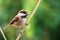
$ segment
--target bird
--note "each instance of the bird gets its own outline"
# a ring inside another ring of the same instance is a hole
[[[18,28],[23,25],[27,25],[26,20],[26,16],[27,18],[28,14],[26,10],[20,10],[17,15],[13,18],[9,24],[9,25],[13,25]]]

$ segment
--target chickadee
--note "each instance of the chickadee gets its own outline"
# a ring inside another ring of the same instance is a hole
[[[19,27],[26,24],[26,18],[28,14],[27,13],[25,10],[20,10],[22,11],[19,11],[17,15],[14,17],[10,23],[10,25],[14,25],[18,27]]]

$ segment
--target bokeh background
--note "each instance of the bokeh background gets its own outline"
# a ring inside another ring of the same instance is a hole
[[[32,19],[30,22],[30,23],[26,29],[22,37],[21,40],[60,40],[60,0],[42,0],[41,3],[39,6],[38,10],[37,11]],[[0,25],[2,27],[2,29],[11,21],[12,18],[17,14],[18,11],[22,9],[26,9],[28,11],[29,14],[31,14],[35,7],[38,1],[38,0],[0,0]],[[0,40],[3,40],[2,36],[0,37]],[[29,18],[30,15],[27,18]],[[1,34],[0,35],[1,35]]]

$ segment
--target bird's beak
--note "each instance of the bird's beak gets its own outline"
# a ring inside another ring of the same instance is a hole
[[[28,13],[27,15],[29,15]]]

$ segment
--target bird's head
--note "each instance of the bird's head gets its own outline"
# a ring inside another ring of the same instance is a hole
[[[23,10],[22,10],[18,12],[18,16],[20,16],[22,18],[26,18],[28,14],[27,15],[27,11]]]

